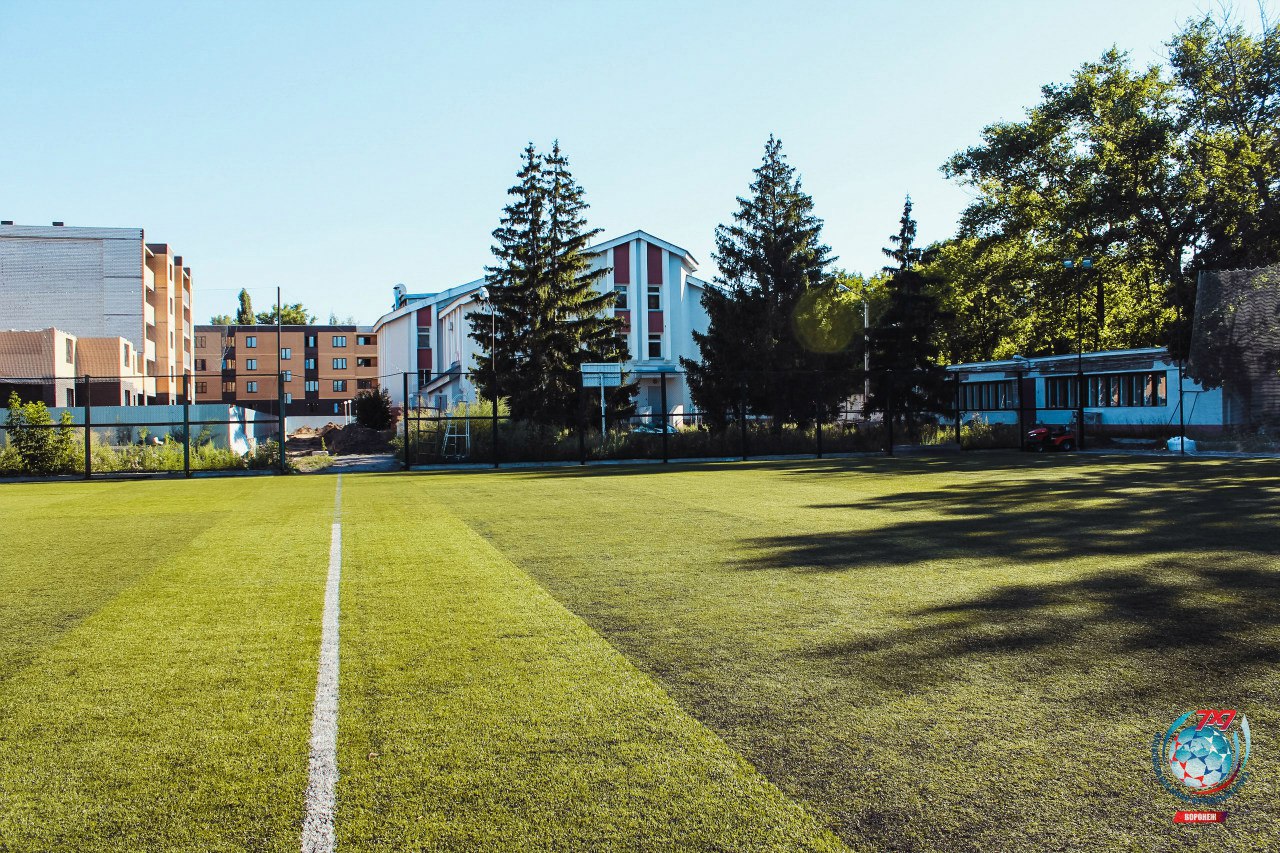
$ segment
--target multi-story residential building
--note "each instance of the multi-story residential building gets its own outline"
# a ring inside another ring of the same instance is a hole
[[[623,319],[629,358],[623,369],[640,383],[637,404],[642,412],[661,412],[662,386],[665,382],[668,411],[678,415],[691,410],[691,401],[679,358],[700,359],[692,332],[705,332],[709,321],[700,299],[708,284],[694,276],[698,263],[687,250],[642,231],[636,231],[591,247],[592,269],[609,268],[596,287],[617,294],[614,313]],[[409,405],[448,409],[460,402],[476,402],[476,391],[468,376],[484,347],[470,337],[472,315],[484,315],[488,310],[479,295],[485,279],[479,279],[435,293],[411,294],[400,284],[394,290],[394,309],[375,322],[383,382],[396,406],[405,403],[404,374],[408,374]]]
[[[182,375],[190,373],[192,365],[192,272],[166,244],[146,243],[142,228],[65,227],[61,222],[48,226],[22,226],[0,221],[0,327],[21,330],[57,329],[80,338],[124,338],[141,357],[137,371],[142,379],[144,403],[176,403]]]
[[[59,329],[51,328],[37,331],[0,331],[0,406],[7,402],[11,393],[16,393],[23,402],[41,401],[50,406],[83,406],[86,400],[92,405],[129,406],[139,404],[145,396],[146,378],[141,372],[141,355],[128,340],[120,337],[77,337]],[[86,387],[85,377],[93,378]]]
[[[198,325],[194,332],[194,393],[196,402],[226,402],[278,415],[281,400],[286,416],[332,416],[345,414],[345,405],[360,390],[378,387],[379,361],[377,338],[371,328],[352,325],[257,325]]]

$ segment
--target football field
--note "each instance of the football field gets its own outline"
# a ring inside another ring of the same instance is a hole
[[[0,485],[0,851],[301,850],[305,824],[332,832],[338,850],[1200,850],[1280,849],[1280,461],[1188,459],[978,454],[950,457],[686,465]],[[1175,826],[1172,813],[1188,806],[1161,787],[1152,766],[1151,741],[1188,709],[1238,707],[1254,727],[1248,779],[1226,805],[1225,826]],[[333,677],[337,736],[324,726],[325,674]],[[337,780],[320,773],[331,749]]]

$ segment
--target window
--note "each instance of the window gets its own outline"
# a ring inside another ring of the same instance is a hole
[[[333,405],[333,414],[340,414],[340,403],[336,402]]]
[[[205,336],[201,335],[197,335],[195,338],[195,346],[198,348],[205,348]]]
[[[371,357],[358,357],[356,360],[356,367],[375,367],[375,359]]]
[[[336,348],[345,348],[347,345],[347,339],[345,335],[341,336],[335,335],[332,339],[332,345]]]
[[[332,358],[332,367],[336,370],[347,369],[347,358]]]
[[[1084,406],[1103,408],[1141,407],[1162,407],[1167,405],[1167,371],[1151,372],[1134,372],[1085,375],[1084,380]],[[1077,406],[1076,395],[1077,376],[1064,376],[1046,378],[1046,403],[1049,408],[1073,408]]]
[[[627,285],[614,285],[615,301],[614,308],[617,310],[627,310],[629,306],[628,303],[628,295],[629,289]]]
[[[198,395],[202,395],[207,393],[207,382],[203,381],[197,381],[195,384],[195,393]]]
[[[661,310],[661,285],[651,284],[648,287],[648,310],[654,311]]]
[[[122,346],[122,364],[127,368],[130,362],[130,352],[128,343],[124,343]]]
[[[131,395],[129,391],[125,390],[123,393],[123,402],[125,406],[131,405]]]
[[[304,369],[308,370],[312,370],[316,369],[317,363],[317,359],[313,357],[309,357],[304,360]]]
[[[248,358],[245,363],[246,365],[246,370],[251,371],[257,370],[257,359],[253,358]]]
[[[199,372],[206,370],[206,359],[202,358],[198,358],[194,360],[195,370]]]
[[[376,344],[376,336],[370,335],[361,335],[357,337],[357,346],[371,346]]]
[[[222,371],[235,370],[236,363],[234,359],[222,359],[221,363]]]
[[[1076,376],[1046,377],[1045,384],[1046,407],[1050,409],[1073,409],[1077,407],[1077,396],[1076,391],[1077,385]]]
[[[236,385],[235,381],[231,380],[229,381],[225,381],[222,383],[223,393],[229,393],[234,394],[236,390]]]
[[[288,382],[292,381],[292,375],[290,370],[286,370],[282,372],[282,381]]]
[[[307,334],[305,341],[305,346],[308,348],[315,348],[317,345],[317,335],[313,334]]]
[[[319,386],[318,380],[306,380],[304,384],[305,391],[310,392],[318,392]]]
[[[245,336],[245,341],[244,346],[247,348],[256,348],[257,344],[257,340],[256,336],[252,335]]]
[[[258,382],[250,380],[246,384],[246,391],[249,393],[253,393],[257,392],[258,388]]]
[[[429,349],[431,345],[430,340],[430,326],[417,326],[417,347],[420,349]]]
[[[172,316],[174,309],[174,304],[171,296],[168,300],[169,306],[168,313]]]
[[[169,347],[172,349],[175,345],[175,337],[173,332],[169,332]]]
[[[960,406],[962,410],[971,411],[1009,410],[1016,408],[1015,384],[1013,380],[998,381],[963,382],[960,387]]]
[[[357,379],[357,390],[368,390],[373,388],[373,380],[369,379]]]
[[[284,400],[285,404],[292,404],[292,393],[286,392],[284,396]]]
[[[332,385],[333,391],[338,392],[346,392],[347,380],[333,380]]]
[[[280,360],[291,360],[291,348],[282,348],[280,352]]]
[[[653,359],[662,359],[662,334],[649,334],[648,345],[648,358]]]
[[[75,406],[75,400],[74,389],[67,388],[69,389],[65,389],[66,407],[70,408]]]

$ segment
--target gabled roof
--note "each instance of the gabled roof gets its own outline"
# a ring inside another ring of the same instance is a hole
[[[693,269],[697,268],[698,264],[695,258],[685,249],[641,230],[637,230],[625,235],[589,247],[587,251],[594,253],[604,252],[611,248],[618,246],[636,239],[642,239],[660,247],[686,260]]]

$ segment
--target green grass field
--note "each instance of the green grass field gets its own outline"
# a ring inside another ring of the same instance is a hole
[[[962,457],[342,476],[341,663],[336,828],[339,850],[1203,850],[1280,848],[1280,598],[1280,462],[971,454]],[[298,850],[335,483],[334,476],[177,481],[10,484],[0,490],[0,850]],[[1186,709],[1239,707],[1254,725],[1251,778],[1226,805],[1226,826],[1174,826],[1172,812],[1185,806],[1160,787],[1150,767],[1150,740]]]

